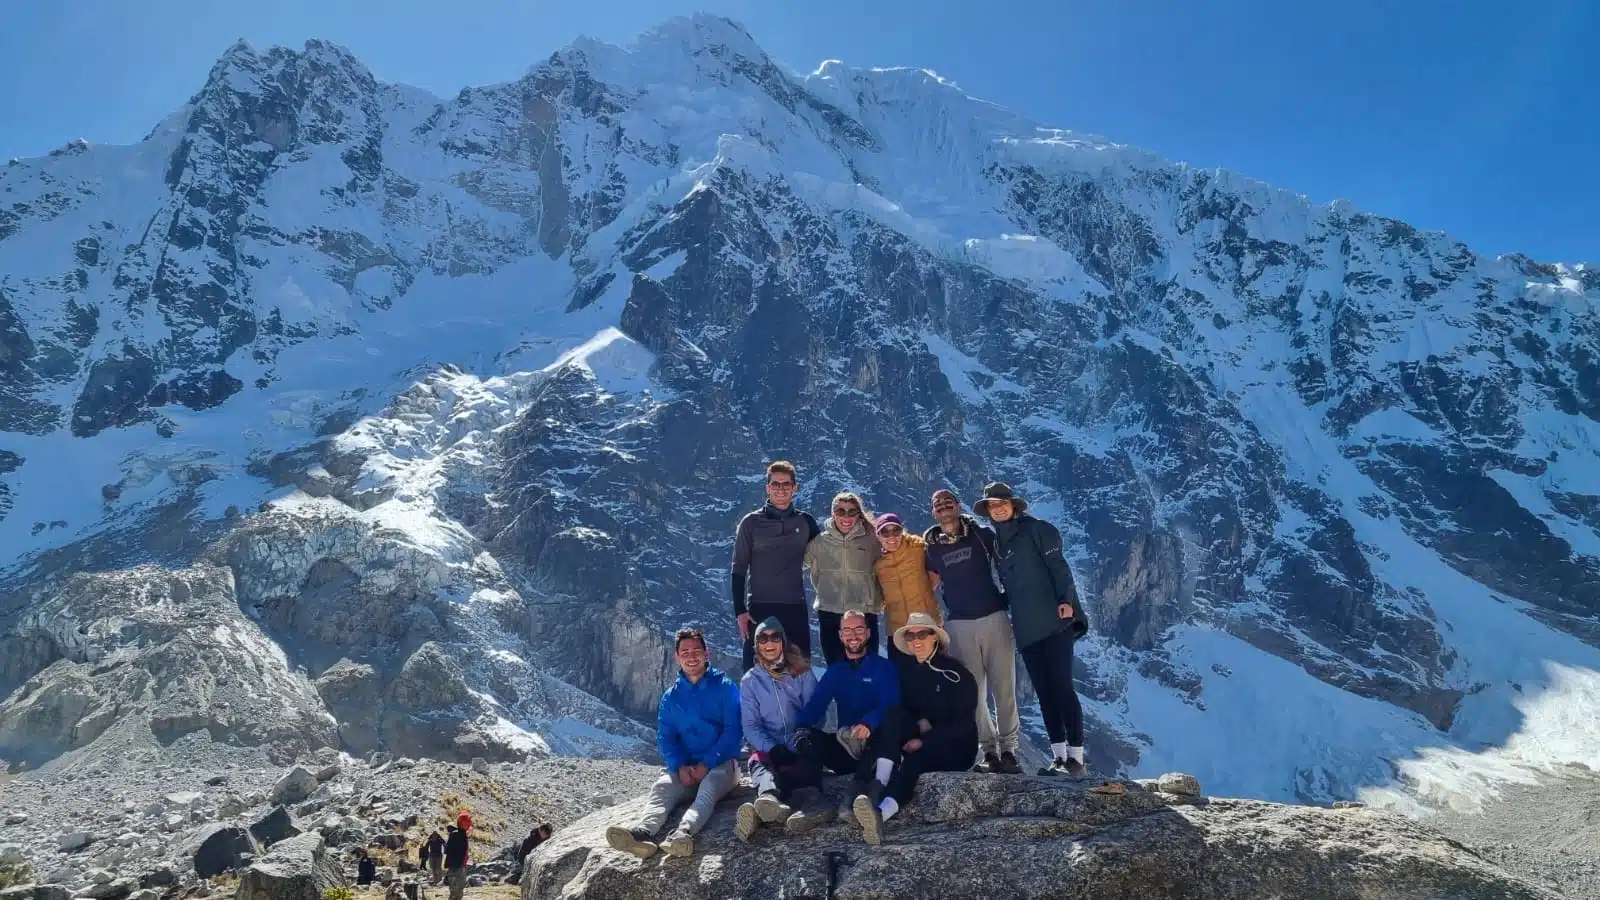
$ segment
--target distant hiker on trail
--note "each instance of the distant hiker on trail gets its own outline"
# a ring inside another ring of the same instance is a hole
[[[846,655],[839,637],[840,616],[845,610],[854,609],[865,612],[869,633],[866,646],[869,654],[879,653],[878,614],[883,608],[883,596],[873,567],[883,551],[871,527],[871,519],[859,497],[855,493],[845,492],[834,496],[831,508],[831,516],[818,535],[809,542],[804,557],[815,592],[815,603],[824,658],[829,667],[842,660]]]
[[[900,667],[900,705],[895,714],[900,717],[903,755],[881,800],[868,795],[856,796],[852,809],[868,844],[881,843],[883,825],[910,801],[919,776],[927,772],[968,770],[976,737],[977,686],[972,674],[948,651],[949,637],[930,615],[915,612],[893,635],[893,641],[912,661]]]
[[[1038,774],[1081,776],[1087,774],[1083,746],[1083,713],[1073,683],[1072,671],[1075,640],[1087,632],[1089,622],[1078,598],[1072,573],[1065,559],[1060,534],[1055,526],[1027,514],[1027,501],[1014,495],[1008,485],[996,482],[987,485],[975,510],[995,522],[997,567],[1009,604],[1017,643],[1036,693],[1053,753],[1053,761]]]
[[[527,857],[544,842],[548,840],[553,832],[552,826],[548,823],[541,823],[530,830],[529,834],[515,850],[515,865],[513,873],[505,881],[509,884],[519,884],[524,873]]]
[[[744,674],[739,684],[743,737],[749,749],[747,772],[758,797],[737,809],[735,834],[747,843],[760,823],[785,825],[795,812],[789,802],[799,789],[814,787],[820,783],[820,772],[796,751],[796,728],[801,710],[813,695],[818,681],[806,658],[787,638],[780,620],[771,616],[756,627],[755,640],[757,665]]]
[[[429,836],[422,848],[425,855],[426,864],[434,884],[439,884],[443,878],[443,866],[446,842],[436,829]]]
[[[926,565],[926,543],[922,537],[906,534],[900,516],[889,512],[877,518],[874,528],[885,551],[876,564],[876,576],[882,590],[884,601],[885,633],[891,635],[905,624],[912,613],[923,613],[939,623],[940,613],[934,594],[934,581]],[[899,665],[910,661],[890,640],[887,656]]]
[[[666,769],[651,789],[642,819],[631,825],[615,825],[605,831],[608,845],[645,859],[660,849],[673,856],[685,857],[693,854],[694,836],[706,825],[716,803],[740,783],[736,762],[742,743],[739,686],[719,670],[708,666],[705,639],[699,629],[683,628],[675,636],[675,655],[681,672],[673,685],[662,695],[658,713],[658,746]],[[676,829],[658,846],[653,840],[671,810],[690,797],[692,801]]]
[[[884,656],[867,653],[868,619],[861,610],[847,610],[841,617],[840,636],[846,659],[826,669],[814,693],[799,715],[802,732],[797,742],[800,754],[833,771],[853,773],[853,794],[870,795],[875,804],[885,787],[901,754],[896,707],[899,701],[899,683],[895,665]],[[821,729],[830,704],[836,704],[838,731],[832,734]]]
[[[956,494],[943,488],[932,495],[932,511],[937,524],[923,533],[928,549],[926,563],[943,598],[946,615],[943,624],[951,640],[951,653],[969,670],[976,680],[979,698],[976,711],[979,751],[984,756],[978,770],[995,773],[1020,774],[1022,770],[1016,756],[1020,734],[1020,720],[1016,694],[1015,650],[1012,623],[1006,611],[1006,599],[995,582],[993,567],[995,532],[963,513]],[[992,691],[995,715],[991,717],[987,694]]]
[[[376,861],[366,852],[361,849],[357,867],[357,885],[365,885],[372,884],[376,877]]]
[[[461,810],[454,826],[448,827],[443,863],[445,871],[445,881],[449,889],[449,900],[461,900],[466,886],[467,867],[469,860],[469,836],[472,824],[470,813]]]
[[[731,583],[735,616],[744,642],[742,664],[747,672],[753,665],[753,632],[755,623],[772,615],[779,618],[793,643],[810,656],[810,627],[802,569],[808,544],[821,530],[812,515],[796,510],[792,505],[797,487],[797,471],[792,464],[782,460],[771,463],[766,469],[767,504],[742,518],[736,530],[731,571]]]

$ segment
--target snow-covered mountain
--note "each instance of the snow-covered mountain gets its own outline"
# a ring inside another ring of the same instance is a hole
[[[581,39],[511,83],[465,90],[450,100],[378,81],[341,47],[229,49],[196,96],[134,147],[69,146],[0,171],[0,630],[0,758],[38,762],[108,737],[160,741],[200,729],[229,742],[328,742],[462,755],[639,751],[647,731],[613,713],[647,714],[671,668],[663,636],[689,620],[733,648],[726,573],[734,522],[759,502],[762,464],[780,456],[800,464],[804,506],[818,513],[845,487],[922,523],[931,490],[948,485],[970,501],[988,479],[1007,480],[1064,532],[1096,630],[1080,648],[1093,756],[1106,769],[1195,772],[1211,792],[1326,800],[1374,789],[1468,804],[1521,765],[1600,760],[1600,336],[1600,270],[1482,256],[1439,233],[1025,120],[918,69],[853,69],[833,60],[800,77],[775,64],[735,22],[703,16],[669,21],[625,49]]]

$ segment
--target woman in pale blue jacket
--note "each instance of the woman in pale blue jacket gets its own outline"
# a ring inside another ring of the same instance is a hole
[[[741,805],[736,814],[736,834],[747,842],[760,823],[789,824],[794,811],[787,802],[797,789],[820,784],[820,769],[802,759],[796,751],[796,725],[799,713],[811,697],[818,682],[805,654],[787,640],[782,623],[774,616],[758,624],[754,639],[755,665],[745,673],[740,683],[741,723],[748,751],[747,772],[759,795],[755,801]]]

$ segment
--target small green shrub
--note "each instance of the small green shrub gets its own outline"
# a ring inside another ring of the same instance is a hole
[[[25,862],[16,864],[0,865],[0,890],[17,885],[26,884],[33,882],[33,874],[30,865]]]
[[[322,894],[322,900],[354,900],[355,896],[354,890],[349,887],[333,887],[324,890]]]

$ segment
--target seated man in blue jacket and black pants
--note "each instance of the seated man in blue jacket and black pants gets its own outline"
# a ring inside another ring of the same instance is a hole
[[[841,614],[840,635],[846,658],[828,667],[798,718],[797,746],[800,757],[812,766],[854,775],[853,796],[868,796],[873,804],[878,803],[901,755],[900,716],[896,710],[901,694],[896,666],[884,656],[868,652],[869,627],[865,612],[853,610]],[[831,734],[821,729],[830,703],[836,703],[838,731]]]
[[[740,783],[736,762],[742,743],[739,686],[720,670],[709,667],[703,634],[697,629],[684,628],[675,636],[675,656],[681,671],[678,679],[662,696],[658,714],[658,743],[666,771],[652,786],[642,818],[633,826],[616,825],[607,829],[606,840],[613,848],[645,858],[660,849],[673,856],[692,856],[695,836],[705,825],[715,804]],[[672,834],[658,846],[653,840],[670,811],[692,795],[692,804]]]

